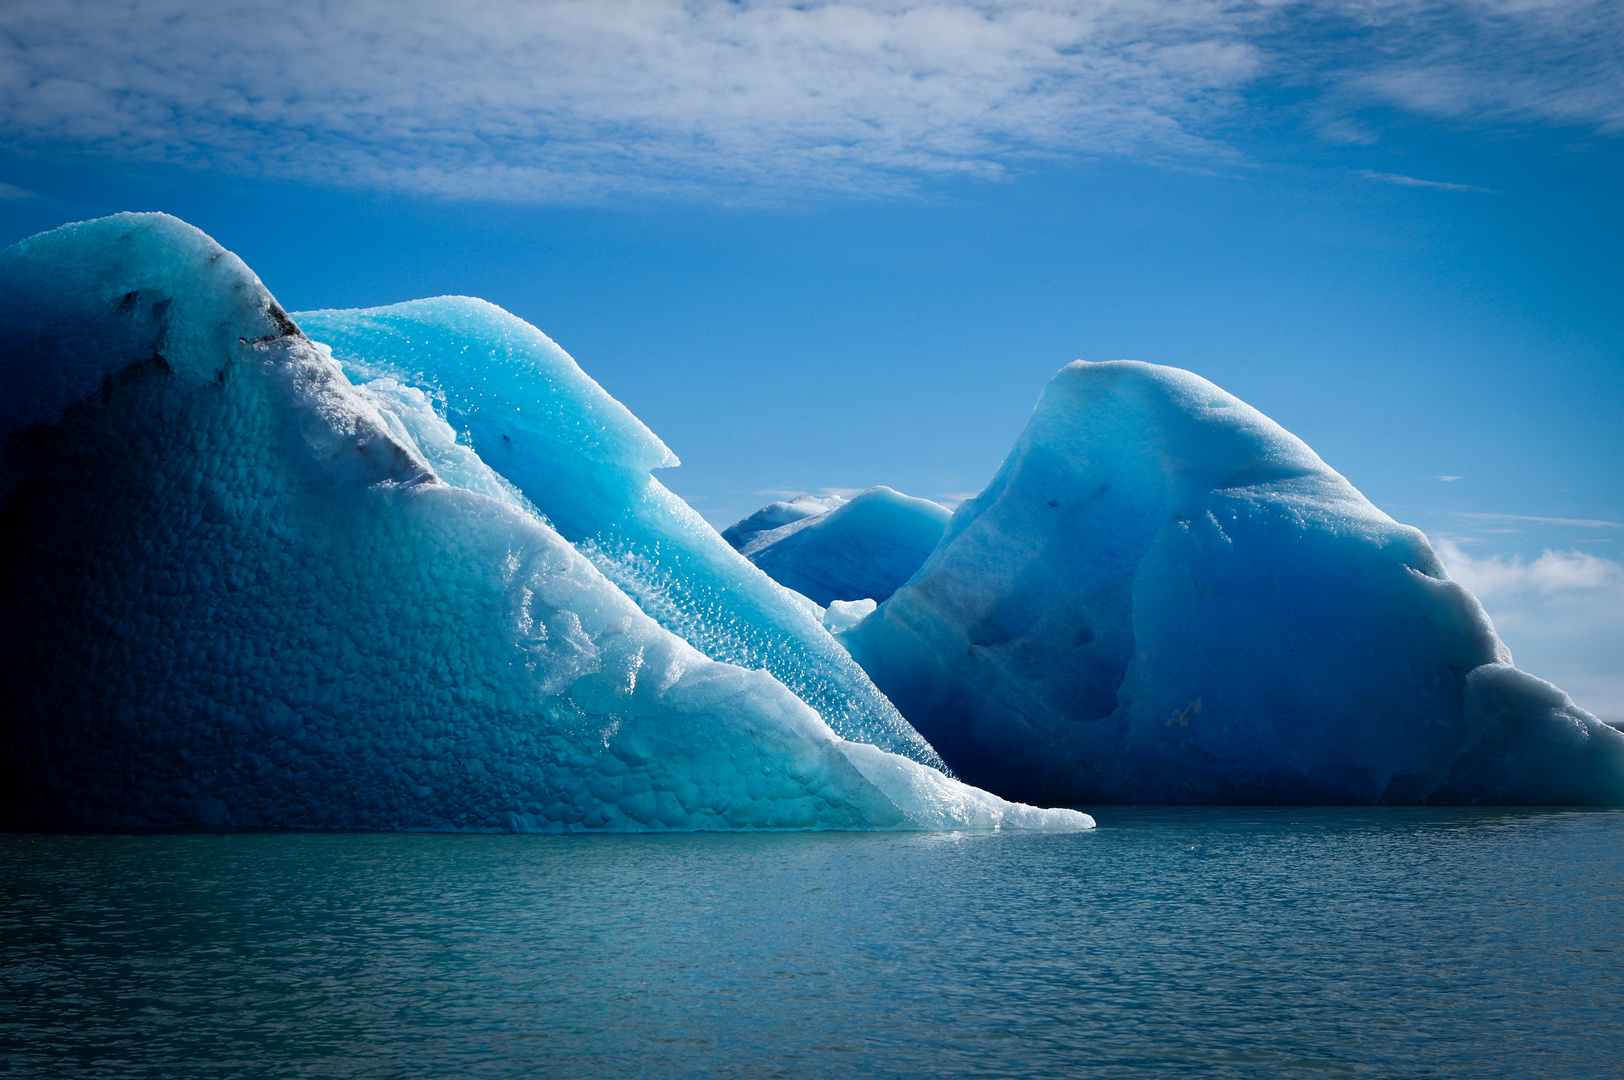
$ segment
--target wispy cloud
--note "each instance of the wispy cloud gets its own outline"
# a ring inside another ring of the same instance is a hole
[[[1091,156],[1204,166],[1237,159],[1218,133],[1246,113],[1253,90],[1288,81],[1317,95],[1326,129],[1370,131],[1349,113],[1374,102],[1466,122],[1512,118],[1624,130],[1624,14],[1615,0],[1352,0],[1319,4],[1282,0],[480,0],[453,5],[420,0],[238,0],[11,0],[0,8],[0,135],[25,144],[58,144],[296,180],[393,187],[456,196],[557,200],[590,199],[625,191],[718,194],[758,190],[900,191],[941,175],[994,177],[1041,157]],[[1465,188],[1390,174],[1372,174],[1389,182]]]
[[[1353,29],[1346,39],[1344,69],[1335,94],[1348,105],[1381,102],[1423,115],[1481,123],[1528,122],[1583,125],[1614,133],[1624,130],[1624,7],[1611,0],[1344,0],[1331,6]]]
[[[721,183],[782,184],[841,190],[891,189],[925,173],[995,174],[1022,155],[1071,153],[1158,158],[1226,153],[1195,130],[1257,73],[1260,53],[1242,34],[1250,18],[1224,0],[807,3],[704,0],[489,0],[452,6],[413,0],[199,4],[186,0],[14,0],[0,9],[0,113],[12,134],[85,143],[176,160],[222,163],[263,172],[393,185],[446,194],[571,197],[628,187],[674,190]]]
[[[1556,683],[1571,694],[1579,704],[1607,720],[1624,720],[1624,563],[1578,551],[1546,551],[1530,562],[1516,556],[1473,557],[1448,538],[1434,538],[1433,543],[1450,575],[1479,597],[1521,667]]]
[[[14,201],[40,198],[36,193],[5,183],[0,183],[0,200]]]
[[[1462,519],[1487,523],[1524,523],[1609,530],[1616,529],[1624,529],[1624,522],[1596,519],[1582,519],[1473,512],[1455,512],[1454,516]]]
[[[1378,172],[1366,169],[1359,172],[1364,178],[1401,186],[1426,188],[1449,191],[1492,194],[1496,192],[1491,189],[1470,185],[1435,181],[1420,179],[1400,174]],[[1440,480],[1455,480],[1461,477],[1439,477]]]

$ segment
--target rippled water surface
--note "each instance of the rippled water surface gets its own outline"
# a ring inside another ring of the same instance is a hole
[[[1094,834],[577,837],[259,834],[0,836],[0,1074],[68,1077],[385,1077],[1272,1076],[1615,1077],[1624,1075],[1624,811],[1102,809]]]

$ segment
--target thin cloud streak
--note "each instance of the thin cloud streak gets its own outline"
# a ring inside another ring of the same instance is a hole
[[[1518,522],[1560,526],[1606,529],[1624,529],[1624,522],[1593,519],[1582,519],[1473,512],[1454,512],[1455,517],[1472,521],[1505,523]]]
[[[1368,179],[1401,186],[1426,188],[1449,191],[1491,194],[1497,193],[1490,189],[1471,185],[1425,180],[1399,174],[1377,172],[1368,169],[1359,171],[1359,175]],[[1453,480],[1461,477],[1439,477],[1440,480]]]

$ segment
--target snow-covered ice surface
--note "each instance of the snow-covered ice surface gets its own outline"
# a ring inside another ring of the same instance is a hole
[[[965,779],[1012,798],[1066,802],[1624,803],[1624,736],[1579,708],[1558,688],[1516,669],[1475,597],[1448,578],[1422,533],[1389,519],[1296,438],[1248,405],[1188,371],[1126,361],[1070,364],[1047,387],[1028,426],[986,492],[958,508],[941,543],[915,578],[841,639],[898,706]]]
[[[743,538],[738,550],[773,579],[824,606],[838,600],[886,599],[915,573],[939,543],[951,514],[945,507],[928,500],[907,496],[883,486],[871,488],[823,513],[807,515],[774,527],[763,527],[780,508],[799,509],[797,503],[774,503],[724,531]]]
[[[653,618],[713,659],[768,671],[816,709],[837,733],[943,768],[940,759],[804,606],[727,544],[696,512],[652,477],[649,470],[677,464],[675,456],[632,413],[598,386],[562,349],[531,325],[483,300],[444,296],[371,310],[296,312],[294,318],[365,390],[388,397],[406,425],[441,430],[443,446],[428,446],[408,430],[400,435],[419,444],[446,481],[531,506]],[[509,494],[492,491],[492,481],[450,462],[472,458],[499,475]]]
[[[770,673],[713,661],[648,616],[588,558],[528,507],[523,475],[499,476],[436,415],[422,391],[381,374],[361,389],[286,316],[248,268],[201,233],[165,215],[120,215],[44,233],[0,253],[0,822],[11,827],[208,824],[466,830],[1082,828],[1086,815],[1013,805],[874,746],[845,741]],[[657,439],[569,364],[574,397],[544,385],[530,400],[536,420],[510,428],[514,442],[560,427],[584,460],[569,477],[606,505],[630,492],[676,517],[664,489],[625,478],[669,458]],[[470,331],[499,324],[529,341],[545,338],[487,305],[457,300],[432,310],[469,313]],[[501,365],[486,363],[486,380],[460,389],[476,402]],[[467,351],[503,349],[473,335]],[[511,388],[547,368],[515,371]]]

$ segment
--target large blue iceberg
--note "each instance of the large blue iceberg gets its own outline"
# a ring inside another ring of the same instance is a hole
[[[44,233],[0,255],[0,825],[32,827],[204,824],[464,830],[551,830],[1088,827],[1085,814],[1012,805],[916,761],[934,757],[798,602],[732,551],[646,475],[671,457],[659,441],[532,328],[478,301],[436,301],[363,314],[314,316],[334,351],[314,344],[240,261],[194,229],[164,215],[122,215]],[[795,665],[768,671],[771,649],[795,656]],[[367,378],[356,386],[332,356]]]
[[[841,639],[902,711],[963,778],[1010,798],[1063,802],[1624,803],[1624,736],[1577,707],[1559,689],[1516,669],[1477,600],[1447,575],[1422,534],[1389,519],[1297,439],[1251,407],[1189,372],[1127,361],[1068,365],[1047,387],[1027,428],[986,491],[957,509],[942,541],[916,576]]]
[[[951,514],[946,508],[932,501],[911,497],[882,486],[865,491],[822,512],[807,513],[775,525],[768,524],[810,506],[807,501],[771,504],[722,533],[744,556],[778,582],[825,607],[835,601],[884,600],[916,572],[939,543]]]

